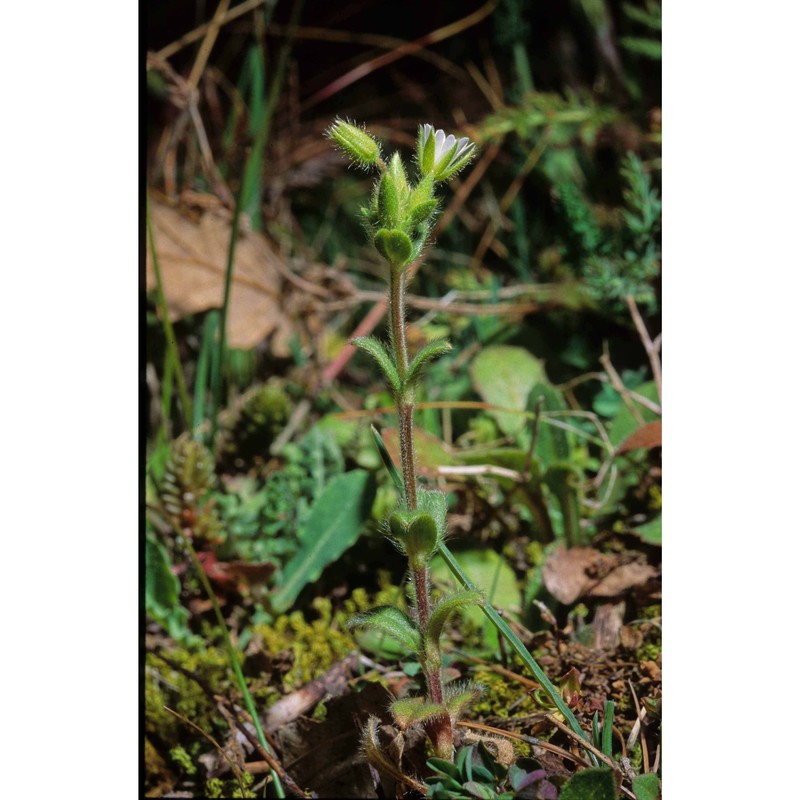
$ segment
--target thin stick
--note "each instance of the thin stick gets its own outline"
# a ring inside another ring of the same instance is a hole
[[[193,722],[165,705],[162,708],[190,726],[211,742],[212,745],[218,750],[233,772],[239,784],[242,798],[246,795],[241,778],[240,771],[232,761],[214,737],[205,731]]]
[[[660,345],[660,333],[657,338],[658,344],[655,343],[650,337],[634,299],[630,294],[625,297],[632,318],[649,359],[660,402],[662,402],[662,387],[661,364],[659,355]]]

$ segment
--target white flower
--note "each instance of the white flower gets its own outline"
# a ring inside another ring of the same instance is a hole
[[[420,170],[423,176],[432,175],[434,181],[445,181],[453,176],[471,161],[476,152],[476,146],[466,136],[458,139],[452,134],[447,135],[441,128],[434,131],[433,126],[426,123],[420,127],[418,138],[418,158]]]

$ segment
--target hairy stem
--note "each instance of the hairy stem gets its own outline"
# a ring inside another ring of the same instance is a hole
[[[414,387],[407,387],[397,401],[401,458],[401,464],[406,502],[409,509],[414,510],[417,504],[416,491],[415,457],[414,452],[413,431]],[[397,371],[402,382],[405,378],[408,370],[408,352],[405,323],[405,272],[391,268],[390,274],[389,312],[390,316],[390,332]]]

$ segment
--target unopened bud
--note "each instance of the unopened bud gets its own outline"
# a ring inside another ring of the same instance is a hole
[[[343,120],[337,120],[325,133],[352,161],[364,167],[369,167],[377,165],[381,158],[379,142],[364,130]]]

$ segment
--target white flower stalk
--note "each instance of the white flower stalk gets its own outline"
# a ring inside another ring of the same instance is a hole
[[[476,145],[467,137],[457,138],[451,134],[447,134],[441,129],[434,130],[433,126],[426,123],[420,127],[418,137],[418,160],[421,173],[424,177],[431,176],[435,182],[442,182],[450,179],[468,164],[476,154]]]

